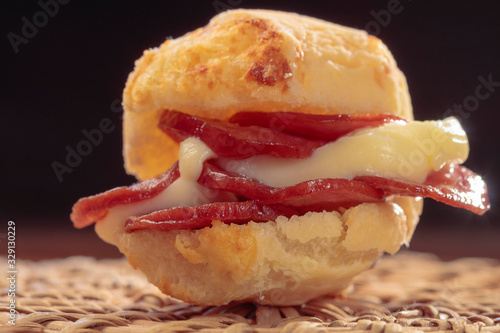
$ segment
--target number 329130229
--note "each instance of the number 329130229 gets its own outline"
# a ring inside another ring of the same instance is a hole
[[[16,238],[15,227],[15,222],[13,221],[9,221],[8,224],[7,236],[8,242],[7,246],[8,248],[8,264],[10,265],[14,264],[15,266],[15,242]]]

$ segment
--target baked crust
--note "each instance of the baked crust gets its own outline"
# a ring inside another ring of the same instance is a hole
[[[166,294],[194,304],[211,305],[220,305],[235,301],[254,301],[262,304],[283,305],[297,305],[322,295],[339,294],[348,289],[354,277],[371,266],[382,253],[396,254],[401,245],[409,243],[422,208],[422,199],[399,197],[388,202],[361,204],[342,213],[334,212],[307,213],[303,216],[283,217],[265,223],[229,224],[214,221],[212,226],[197,230],[162,232],[147,230],[121,234],[117,246],[127,257],[132,266],[144,272],[150,281]]]
[[[129,76],[123,96],[124,112],[124,156],[126,171],[142,180],[158,175],[170,167],[177,159],[178,145],[157,128],[160,112],[165,109],[172,109],[205,117],[224,119],[239,111],[294,111],[308,113],[388,113],[412,119],[412,111],[405,78],[386,46],[378,39],[364,32],[317,19],[290,13],[261,10],[231,10],[215,16],[208,25],[176,39],[169,39],[158,48],[146,50],[143,55],[135,64],[135,69]]]

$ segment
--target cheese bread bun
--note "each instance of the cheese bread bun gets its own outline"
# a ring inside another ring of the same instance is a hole
[[[291,13],[261,10],[232,10],[217,15],[206,26],[176,39],[168,39],[158,48],[146,50],[143,55],[135,64],[135,69],[129,76],[123,96],[124,114],[124,156],[126,171],[143,181],[166,171],[178,158],[178,145],[157,127],[161,112],[167,108],[203,117],[226,120],[238,111],[291,111],[320,114],[383,113],[398,115],[410,120],[413,116],[406,80],[388,49],[380,40],[361,31],[313,18]]]
[[[380,40],[361,31],[297,14],[263,10],[232,10],[217,15],[205,26],[176,39],[169,39],[157,48],[146,50],[129,76],[123,96],[124,111],[124,156],[126,171],[141,181],[161,174],[179,159],[179,145],[157,127],[162,110],[171,109],[202,117],[225,120],[239,111],[285,111],[319,114],[337,114],[380,113],[397,115],[411,121],[413,117],[406,81],[388,49]],[[324,294],[338,294],[348,289],[354,276],[369,268],[382,253],[396,253],[403,244],[409,243],[423,206],[420,198],[393,196],[381,203],[364,203],[348,209],[330,212],[309,212],[302,216],[280,217],[274,221],[239,224],[227,224],[214,220],[212,226],[200,229],[168,231],[144,230],[125,233],[123,219],[108,217],[96,223],[96,230],[103,239],[118,246],[132,265],[144,272],[150,281],[171,296],[196,304],[219,305],[234,301],[253,301],[265,304],[297,305]]]
[[[421,201],[406,197],[399,197],[384,203],[365,203],[349,209],[343,213],[333,212],[309,212],[302,216],[280,217],[274,221],[242,224],[225,224],[216,220],[211,227],[194,230],[168,231],[143,230],[121,235],[115,243],[128,258],[129,264],[145,273],[149,281],[165,293],[186,302],[205,305],[222,305],[234,301],[247,301],[273,305],[299,305],[317,297],[327,295],[338,295],[349,291],[354,277],[372,266],[382,253],[396,253],[401,245],[409,242],[421,211]],[[107,236],[99,231],[102,224],[98,223],[95,228],[105,240]]]

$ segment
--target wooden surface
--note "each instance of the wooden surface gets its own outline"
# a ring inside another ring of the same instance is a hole
[[[74,331],[141,332],[145,330],[174,331],[181,329],[187,332],[202,329],[206,332],[215,332],[225,327],[235,331],[274,332],[280,331],[307,332],[318,330],[324,332],[360,331],[390,332],[441,331],[472,332],[500,332],[500,230],[494,222],[481,225],[461,224],[453,228],[437,222],[420,224],[411,243],[410,251],[404,249],[394,257],[385,257],[371,270],[361,275],[356,281],[354,293],[345,298],[325,298],[301,307],[274,308],[246,304],[212,308],[191,306],[168,298],[147,282],[140,272],[132,270],[115,247],[105,243],[97,237],[92,227],[80,230],[74,229],[69,221],[35,220],[17,218],[16,223],[16,259],[19,264],[17,298],[20,308],[16,327],[6,325],[1,331],[10,332],[43,329],[47,332]],[[6,307],[0,307],[0,323],[6,323]],[[1,255],[6,254],[6,243],[0,239]],[[8,298],[5,292],[0,297],[0,303],[7,304]],[[431,252],[436,256],[419,255],[414,252]],[[6,263],[5,257],[1,257],[0,264],[3,271]],[[113,258],[98,261],[94,258]],[[481,259],[471,259],[466,257],[481,257]],[[0,283],[1,288],[6,281]]]
[[[64,259],[33,262],[20,260],[17,265],[16,325],[8,324],[9,314],[4,305],[9,303],[9,297],[5,291],[8,287],[6,279],[0,280],[0,286],[4,291],[0,296],[0,327],[0,332],[136,332],[191,332],[195,331],[216,332],[226,328],[228,332],[387,332],[500,332],[500,261],[481,259],[462,259],[449,262],[444,262],[432,256],[409,252],[404,252],[392,257],[383,257],[374,268],[357,277],[352,292],[343,297],[323,297],[298,306],[263,306],[247,303],[215,307],[195,306],[180,302],[163,295],[138,272],[133,270],[124,259],[95,260],[89,257],[75,257]],[[6,270],[5,259],[0,268]]]

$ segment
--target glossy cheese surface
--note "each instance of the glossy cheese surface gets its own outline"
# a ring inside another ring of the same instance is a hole
[[[469,150],[468,141],[465,133],[456,118],[448,118],[442,121],[408,122],[394,122],[375,128],[361,129],[316,149],[311,157],[306,159],[289,159],[277,158],[265,155],[259,155],[239,160],[221,159],[220,165],[225,169],[251,178],[270,186],[280,187],[289,186],[312,179],[325,178],[342,178],[351,179],[357,176],[377,176],[415,182],[422,183],[430,172],[439,170],[445,163],[450,162],[463,163],[467,158]]]
[[[154,211],[179,206],[191,206],[200,205],[221,199],[226,200],[235,200],[230,194],[224,193],[215,193],[203,187],[197,182],[203,167],[203,162],[215,155],[205,144],[198,139],[194,138],[189,138],[181,143],[179,151],[180,157],[179,162],[180,178],[175,181],[158,195],[151,199],[125,205],[121,205],[110,208],[105,218],[97,222],[95,226],[96,233],[105,241],[112,244],[117,244],[117,237],[123,233],[123,225],[128,217],[133,216],[142,215]]]

